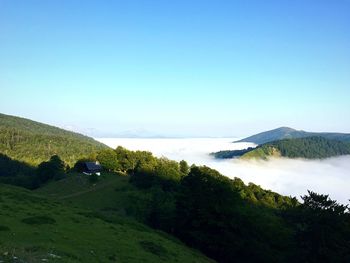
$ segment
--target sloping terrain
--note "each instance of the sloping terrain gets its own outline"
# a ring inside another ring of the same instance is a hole
[[[238,158],[249,159],[253,158],[258,159],[266,159],[270,157],[304,158],[309,159],[320,159],[350,154],[350,143],[346,142],[328,139],[322,137],[315,136],[311,137],[286,139],[265,143],[254,148],[249,148],[242,150],[229,150],[216,152],[209,154],[218,159],[229,159]]]
[[[342,141],[346,142],[350,142],[350,134],[340,133],[326,133],[308,132],[300,130],[296,130],[288,127],[281,127],[276,129],[268,131],[263,132],[243,139],[236,142],[249,142],[257,144],[262,144],[279,140],[285,139],[289,139],[302,138],[316,136],[322,137],[328,139]]]
[[[149,212],[152,194],[148,191],[142,191],[129,183],[129,176],[112,173],[105,173],[105,171],[95,184],[90,184],[88,177],[82,174],[69,174],[65,179],[57,181],[53,181],[42,187],[34,191],[38,194],[43,195],[51,199],[69,204],[73,204],[82,207],[93,210],[107,217],[122,216],[130,216],[139,220],[142,221]]]
[[[0,152],[14,159],[25,162],[32,165],[37,165],[42,162],[48,160],[52,155],[57,154],[69,165],[73,165],[76,160],[83,156],[91,154],[99,150],[108,147],[103,144],[89,137],[76,133],[64,130],[53,126],[18,117],[0,114]]]
[[[175,239],[159,231],[153,230],[132,220],[115,216],[112,220],[90,210],[65,205],[39,196],[29,191],[14,187],[0,184],[0,262],[7,262],[212,262],[197,251],[190,249]]]
[[[320,159],[350,154],[350,144],[345,142],[327,139],[322,137],[305,137],[307,138],[288,139],[267,143],[262,145],[243,154],[241,158],[254,158],[265,159],[269,157],[278,157],[280,156],[290,158]]]

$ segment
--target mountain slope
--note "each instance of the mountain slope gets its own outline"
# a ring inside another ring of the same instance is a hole
[[[261,145],[256,148],[249,151],[240,157],[245,159],[252,158],[266,159],[269,157],[279,157],[279,156],[291,158],[295,158],[318,159],[327,158],[337,156],[350,154],[350,143],[327,139],[322,137],[311,137],[292,139],[286,139],[268,143]]]
[[[0,184],[0,262],[135,262],[213,262],[196,251],[185,246],[178,240],[158,231],[152,229],[127,218],[115,217],[113,221],[107,220],[102,216],[89,210],[77,208],[51,201],[19,188]]]
[[[303,138],[305,137],[318,136],[323,137],[327,139],[342,141],[350,142],[350,134],[338,133],[326,133],[308,132],[300,130],[296,130],[288,127],[281,127],[276,129],[263,132],[243,139],[236,142],[251,142],[257,144],[263,144],[269,142],[285,139]]]
[[[49,159],[52,155],[57,154],[67,163],[71,165],[79,158],[107,147],[103,144],[89,137],[76,133],[68,131],[52,126],[27,119],[8,115],[0,114],[0,152],[14,159],[26,162],[33,165],[36,165]]]

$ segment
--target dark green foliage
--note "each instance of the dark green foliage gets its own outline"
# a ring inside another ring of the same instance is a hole
[[[310,137],[308,138],[304,138],[289,140],[283,140],[275,142],[269,144],[279,150],[282,156],[293,158],[305,158],[309,159],[320,158],[325,158],[334,156],[350,154],[350,145],[340,141],[331,140],[320,137]]]
[[[131,182],[141,189],[146,189],[150,197],[143,205],[147,208],[143,220],[149,225],[175,235],[190,246],[199,249],[209,256],[221,262],[321,262],[323,257],[328,262],[332,262],[331,258],[347,259],[349,250],[349,234],[350,228],[347,207],[339,205],[332,201],[326,201],[324,197],[318,198],[312,192],[309,197],[303,197],[304,204],[300,205],[296,198],[282,196],[271,191],[267,191],[252,183],[245,185],[242,180],[236,178],[232,180],[209,168],[192,166],[190,173],[179,180],[175,177],[169,176],[172,172],[164,173],[164,168],[174,172],[175,167],[168,163],[169,167],[155,164],[152,169],[145,171],[136,169],[131,178]],[[160,182],[170,180],[175,185],[169,189]],[[331,236],[328,241],[323,240],[326,236]],[[162,163],[161,159],[156,159],[158,163]],[[314,260],[312,255],[317,255]]]
[[[255,148],[249,148],[244,150],[226,151],[222,151],[211,154],[216,158],[224,159],[227,158],[233,158],[241,156],[245,158],[260,158],[265,159],[271,155],[278,153],[283,157],[294,158],[319,159],[337,156],[350,154],[350,144],[346,142],[339,141],[327,139],[322,137],[306,137],[308,138],[286,139],[280,140],[263,144]]]
[[[190,173],[190,168],[188,164],[185,160],[181,160],[179,163],[180,167],[180,172],[184,174],[182,175],[188,175],[189,171]]]
[[[218,159],[229,159],[239,157],[248,152],[249,152],[255,148],[251,147],[248,147],[247,149],[237,150],[227,150],[216,152],[209,154],[211,155]]]
[[[127,173],[132,174],[137,170],[141,169],[144,170],[149,171],[153,170],[155,165],[156,165],[156,159],[152,154],[152,153],[145,151],[130,151],[120,146],[115,149],[115,153],[117,154],[117,158],[120,166],[120,170]]]
[[[125,172],[129,172],[132,173],[135,169],[138,163],[137,156],[136,152],[133,152],[126,149],[120,146],[116,148],[115,152],[116,152],[118,157],[118,161],[120,165],[121,170]]]
[[[44,216],[46,215],[42,216],[35,216],[22,219],[22,222],[26,224],[33,225],[53,224],[56,223],[56,220],[48,216]]]
[[[0,183],[10,184],[32,189],[38,188],[41,185],[51,180],[60,180],[66,176],[65,171],[66,166],[59,156],[55,155],[51,157],[49,161],[41,163],[37,168],[29,166],[25,163],[13,160],[10,158],[0,153]]]
[[[149,225],[154,228],[159,229],[172,233],[174,230],[176,207],[176,194],[172,192],[164,191],[160,186],[156,186],[150,189],[151,198],[150,203],[149,212],[145,221]]]
[[[286,258],[288,251],[286,244],[290,242],[290,231],[277,216],[274,211],[262,206],[255,206],[241,198],[235,182],[213,170],[207,167],[194,167],[188,176],[184,178],[181,182],[182,189],[177,200],[176,221],[177,222],[176,233],[183,241],[203,251],[208,255],[221,262],[231,262],[235,260],[238,262],[274,262],[281,261]],[[282,239],[285,243],[279,243]]]
[[[105,170],[110,171],[119,171],[121,167],[118,161],[118,157],[117,153],[113,150],[111,149],[107,149],[99,152],[97,156],[97,159]]]
[[[30,166],[25,163],[19,161],[13,160],[6,155],[0,154],[0,182],[8,184],[16,185],[32,189],[36,188],[39,184],[36,174],[35,168]]]
[[[308,195],[302,197],[304,202],[301,206],[297,207],[294,211],[290,212],[289,217],[296,229],[296,233],[298,248],[298,256],[300,261],[307,262],[350,262],[350,216],[348,206],[338,204],[336,201],[330,199],[328,195],[320,195],[310,191]]]
[[[41,184],[45,183],[50,180],[52,179],[57,180],[59,180],[65,177],[65,165],[63,161],[61,160],[59,156],[55,155],[51,157],[49,161],[41,163],[38,167],[37,171],[38,177],[40,181]]]
[[[108,147],[86,136],[77,133],[71,132],[48,125],[17,117],[0,114],[0,152],[14,159],[26,162],[32,165],[37,165],[44,161],[45,161],[55,154],[59,155],[68,165],[73,165],[78,159]]]
[[[235,189],[239,194],[241,198],[250,202],[250,203],[257,204],[272,208],[283,208],[294,207],[298,205],[298,202],[296,198],[289,197],[281,195],[272,191],[263,189],[259,186],[252,183],[245,185],[243,181],[239,178],[235,178],[229,183],[232,183]]]
[[[251,158],[266,159],[270,156],[279,156],[291,158],[321,159],[330,157],[350,154],[350,144],[346,142],[338,141],[334,140],[326,139],[322,137],[309,137],[305,138],[291,139],[286,139],[272,142],[261,145],[255,148],[248,148],[247,150],[237,151],[223,151],[212,154],[217,158],[233,158],[238,156],[242,156],[244,158]]]
[[[180,172],[180,167],[177,162],[169,160],[165,158],[161,158],[157,159],[153,157],[154,158],[152,164],[146,162],[138,161],[138,164],[131,177],[130,182],[137,186],[141,188],[149,188],[152,186],[157,185],[161,186],[163,190],[170,191],[174,190],[177,186],[184,173]]]
[[[296,199],[282,196],[270,191],[266,191],[253,184],[246,185],[238,178],[232,180],[207,167],[199,167],[193,166],[188,176],[183,176],[179,164],[165,159],[157,159],[153,167],[147,170],[137,166],[129,181],[141,189],[147,189],[149,199],[143,205],[147,207],[144,214],[144,222],[151,226],[174,234],[191,246],[199,249],[209,256],[223,262],[231,262],[233,258],[243,262],[243,258],[250,257],[246,262],[257,262],[262,259],[271,262],[277,262],[287,258],[291,249],[292,237],[291,230],[278,215],[274,208],[285,209],[298,205]]]
[[[12,177],[16,176],[20,174],[27,175],[32,175],[34,170],[36,170],[34,168],[22,162],[14,160],[5,155],[0,153],[0,177]]]

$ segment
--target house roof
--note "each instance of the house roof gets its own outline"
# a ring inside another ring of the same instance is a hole
[[[101,165],[94,162],[85,162],[85,165],[88,170],[91,171],[101,170],[102,166],[101,168]]]

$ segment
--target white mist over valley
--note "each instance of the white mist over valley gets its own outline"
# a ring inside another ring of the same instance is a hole
[[[97,140],[113,148],[121,146],[131,150],[143,150],[152,152],[157,157],[165,157],[176,161],[185,160],[190,164],[205,165],[217,170],[224,175],[232,178],[237,177],[242,179],[246,183],[252,182],[266,189],[272,190],[285,195],[289,195],[299,197],[307,193],[307,189],[324,194],[329,194],[331,198],[343,203],[347,203],[350,198],[349,188],[350,182],[350,156],[345,156],[320,160],[309,160],[280,158],[270,159],[269,161],[229,159],[223,160],[214,159],[209,153],[222,150],[235,150],[255,146],[253,143],[231,143],[238,138],[150,138],[98,138]]]

